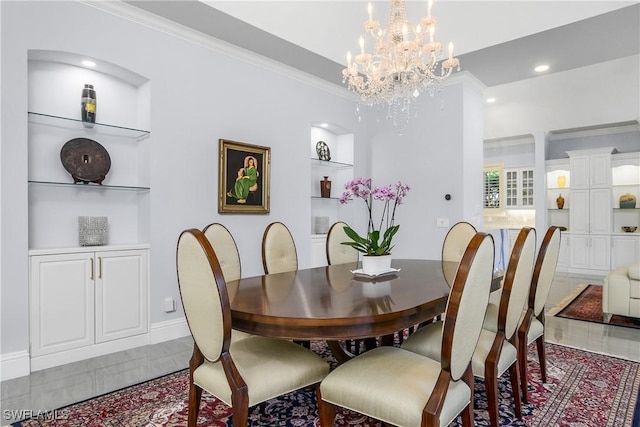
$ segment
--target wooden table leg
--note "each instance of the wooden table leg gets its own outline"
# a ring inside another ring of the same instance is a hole
[[[343,363],[355,357],[352,353],[343,348],[338,341],[327,341],[327,344],[333,355],[335,357],[339,364]]]

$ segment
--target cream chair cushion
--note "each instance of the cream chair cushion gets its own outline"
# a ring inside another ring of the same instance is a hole
[[[496,333],[483,329],[480,336],[472,361],[472,367],[474,376],[482,378],[485,378],[485,361],[496,337]],[[515,346],[508,341],[505,340],[499,358],[497,372],[497,376],[500,377],[510,366],[516,362],[517,356],[517,352]]]
[[[420,427],[423,408],[432,392],[441,369],[440,363],[410,352],[394,347],[383,346],[374,348],[339,366],[321,382],[321,391],[322,399],[334,404],[394,425],[412,427]],[[471,399],[471,391],[464,381],[451,381],[440,417],[440,426],[446,426],[464,409]],[[402,384],[402,387],[386,388],[384,384]]]
[[[282,223],[276,222],[269,225],[265,231],[263,238],[262,250],[263,256],[263,264],[265,273],[269,274],[293,271],[298,270],[298,264],[296,248],[293,238],[288,228]]]
[[[445,237],[443,244],[442,251],[443,271],[445,275],[445,279],[450,286],[453,284],[457,268],[451,268],[446,262],[452,262],[458,265],[469,243],[476,233],[475,227],[471,224],[467,222],[458,222],[452,226]]]
[[[249,406],[253,405],[321,381],[329,371],[329,365],[317,355],[301,346],[292,342],[245,334],[244,339],[233,340],[230,347],[230,353],[241,375],[248,386]],[[206,361],[194,371],[194,383],[211,393],[228,405],[232,406],[231,395],[231,390],[220,362]]]

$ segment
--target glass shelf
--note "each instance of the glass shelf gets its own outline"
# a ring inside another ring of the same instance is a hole
[[[640,208],[613,208],[614,211],[626,212],[627,211],[632,212],[636,212],[640,211]]]
[[[32,112],[28,112],[29,122],[36,124],[57,127],[74,130],[81,130],[97,134],[118,136],[137,139],[141,139],[149,135],[150,131],[131,128],[100,123],[94,123],[93,127],[84,127],[85,123],[78,119],[57,116]]]
[[[351,168],[354,166],[351,164],[344,163],[340,162],[330,161],[321,160],[317,158],[311,158],[311,161],[312,165],[316,166],[320,166],[332,168],[337,169],[344,169]]]
[[[340,200],[340,198],[338,197],[329,197],[329,198],[318,196],[311,196],[311,199],[316,200]]]
[[[40,181],[34,181],[30,180],[27,182],[31,185],[38,185],[55,187],[62,188],[71,188],[71,187],[82,190],[116,190],[125,191],[146,192],[150,191],[150,187],[117,185],[101,185],[93,183],[84,184],[79,182],[78,183],[64,182]]]
[[[557,209],[559,208],[548,208],[547,210],[560,212],[564,212],[564,211],[568,212],[569,210],[569,208]]]

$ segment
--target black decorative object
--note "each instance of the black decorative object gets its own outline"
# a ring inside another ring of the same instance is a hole
[[[65,143],[60,152],[60,158],[65,170],[70,173],[74,180],[74,183],[79,182],[86,184],[92,182],[101,184],[110,169],[111,161],[109,154],[105,148],[100,144],[93,140],[85,138],[75,138]]]
[[[316,151],[319,159],[322,160],[327,161],[331,160],[329,147],[328,146],[324,141],[318,141],[316,145]]]
[[[96,116],[96,93],[92,84],[85,84],[82,91],[81,104],[81,119],[85,127],[92,127],[95,122]]]

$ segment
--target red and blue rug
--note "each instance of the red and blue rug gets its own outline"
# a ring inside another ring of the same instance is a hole
[[[511,395],[512,391],[506,375],[499,382],[501,426],[565,427],[640,427],[639,414],[633,422],[640,386],[640,364],[634,362],[547,343],[548,383],[542,384],[534,345],[529,348],[529,403],[523,405],[523,421],[515,417]],[[187,426],[188,372],[184,370],[163,377],[56,410],[48,416],[15,423],[14,427],[48,426],[57,427],[86,427],[121,426],[170,427]],[[256,407],[250,412],[249,426],[318,427],[319,423],[314,391],[310,387],[269,401],[263,409]],[[204,391],[198,425],[225,427],[232,425],[230,408]],[[489,419],[483,381],[478,379],[475,384],[475,420],[477,426],[489,426]],[[381,426],[377,421],[349,411],[340,411],[336,418],[336,426],[365,427]],[[311,348],[334,363],[324,343],[314,342]],[[453,425],[462,425],[458,419]]]

